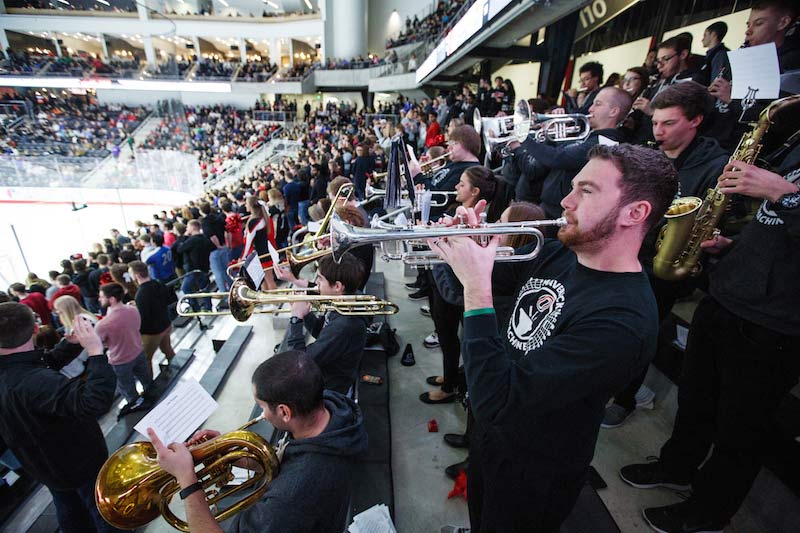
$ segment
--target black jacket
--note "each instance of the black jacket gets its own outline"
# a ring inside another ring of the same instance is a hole
[[[185,241],[178,245],[177,249],[183,260],[183,265],[186,272],[197,269],[203,272],[208,272],[210,267],[209,260],[209,254],[215,248],[210,240],[202,234],[198,234],[188,237]]]
[[[697,196],[703,198],[708,188],[713,188],[717,180],[728,160],[728,153],[720,147],[716,139],[699,136],[673,161],[678,173],[679,183],[679,193],[680,197]]]
[[[764,200],[753,219],[743,230],[728,253],[710,274],[710,293],[721,305],[737,316],[784,335],[800,337],[800,315],[796,306],[800,300],[800,207],[788,210]],[[800,148],[796,148],[786,158],[779,171],[788,180],[800,185]]]
[[[26,471],[35,479],[55,490],[65,490],[77,488],[95,477],[108,455],[106,444],[96,419],[111,408],[116,385],[116,377],[105,356],[94,356],[89,358],[86,365],[86,380],[70,379],[46,366],[41,351],[35,351],[0,356],[0,446],[11,449]]]
[[[285,449],[279,473],[270,483],[261,499],[253,506],[238,514],[229,522],[224,524],[226,532],[235,533],[339,533],[345,529],[351,490],[352,467],[358,457],[367,450],[368,441],[360,409],[352,400],[331,391],[324,391],[324,404],[332,417],[323,433],[315,437],[298,440],[290,440]]]
[[[174,298],[174,292],[156,280],[151,280],[140,285],[135,297],[136,305],[141,317],[140,333],[147,335],[159,334],[164,331],[170,326],[170,322],[167,311],[170,301]]]
[[[599,143],[599,137],[603,136],[613,141],[624,142],[625,134],[621,130],[615,129],[594,130],[585,141],[565,146],[552,146],[541,143],[529,144],[528,153],[539,163],[551,169],[544,181],[541,197],[541,205],[549,219],[561,216],[562,210],[560,203],[570,192],[572,179],[588,161],[587,155],[590,149]]]
[[[347,316],[334,312],[329,312],[322,318],[310,312],[301,323],[290,324],[287,341],[288,345],[291,349],[304,351],[313,358],[321,368],[326,389],[346,393],[356,379],[359,365],[366,342],[368,320],[363,316]],[[317,340],[306,347],[304,327]]]

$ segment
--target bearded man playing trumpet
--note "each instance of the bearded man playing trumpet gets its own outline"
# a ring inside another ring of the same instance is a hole
[[[649,362],[655,353],[658,324],[655,299],[637,256],[647,230],[661,218],[678,190],[674,168],[663,154],[641,146],[597,146],[588,153],[588,162],[572,181],[572,191],[560,202],[567,224],[558,231],[558,240],[546,240],[536,260],[517,263],[495,263],[498,235],[484,247],[471,238],[430,239],[427,244],[449,264],[464,287],[464,312],[462,354],[476,428],[470,441],[470,467],[467,492],[472,531],[557,532],[573,506],[587,477],[606,401]],[[517,296],[508,324],[498,324],[492,299]],[[469,225],[476,225],[485,204],[480,201],[475,209],[463,210]]]

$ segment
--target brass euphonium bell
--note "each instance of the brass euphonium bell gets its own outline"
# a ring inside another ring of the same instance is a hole
[[[187,522],[177,517],[169,507],[170,500],[180,489],[177,480],[158,465],[156,451],[150,442],[139,442],[124,446],[111,455],[100,470],[95,486],[95,498],[99,512],[108,523],[120,529],[135,529],[143,526],[162,515],[166,521],[176,529],[187,532],[189,528]],[[260,435],[243,429],[261,419],[255,419],[239,429],[195,446],[190,449],[196,465],[202,464],[203,468],[197,472],[198,480],[203,484],[208,504],[212,507],[224,498],[237,497],[237,501],[225,509],[216,511],[215,518],[219,522],[245,509],[259,500],[279,470],[279,462],[273,447]],[[229,490],[221,490],[233,480],[232,465],[243,459],[254,461],[262,467],[252,478]],[[251,491],[241,498],[240,493],[247,490]]]

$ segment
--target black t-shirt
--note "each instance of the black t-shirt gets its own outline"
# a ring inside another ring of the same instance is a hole
[[[196,269],[204,272],[208,272],[210,267],[209,262],[209,255],[214,247],[206,236],[198,234],[189,237],[182,243],[178,245],[178,250],[183,259],[184,268],[187,272]]]
[[[151,280],[140,285],[135,297],[136,305],[141,317],[140,334],[157,334],[163,332],[171,324],[167,314],[167,309],[171,296],[171,290],[156,280]]]
[[[217,213],[211,213],[201,219],[202,234],[210,240],[212,236],[216,236],[220,245],[225,245],[225,240],[224,236],[225,232],[225,217]]]
[[[532,465],[557,462],[572,471],[585,470],[591,461],[606,402],[647,366],[655,353],[658,328],[656,303],[645,272],[617,273],[598,271],[579,264],[574,253],[555,240],[548,240],[536,260],[519,263],[496,263],[493,274],[493,296],[509,299],[507,318],[500,323],[494,313],[465,317],[462,350],[473,412],[481,430],[486,432],[487,455],[509,457]]]

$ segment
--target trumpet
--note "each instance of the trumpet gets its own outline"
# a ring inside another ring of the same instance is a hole
[[[528,136],[534,124],[540,123],[534,135],[537,142],[579,142],[584,140],[591,134],[591,127],[589,121],[591,115],[573,114],[546,114],[532,113],[529,104],[523,99],[518,102],[513,116],[482,118],[477,108],[473,115],[473,125],[477,132],[483,134],[486,151],[490,152],[499,147],[503,148],[512,141],[523,142]],[[489,130],[497,129],[498,136],[489,136]]]
[[[456,195],[456,191],[430,191],[432,195],[431,207],[445,207],[452,202]],[[385,196],[386,192],[385,189],[378,189],[368,185],[366,189],[367,198],[359,203],[360,206],[368,203],[372,201],[377,197]],[[408,198],[408,194],[406,190],[403,190],[403,194],[404,198]],[[419,196],[426,191],[416,191]]]
[[[485,213],[481,213],[481,224],[477,227],[468,227],[462,224],[452,227],[405,226],[391,226],[384,224],[377,228],[361,228],[348,224],[335,216],[331,223],[330,241],[334,260],[339,261],[343,254],[355,247],[380,243],[385,261],[400,260],[411,266],[425,268],[445,262],[432,251],[415,252],[406,250],[410,245],[423,243],[423,239],[453,237],[478,237],[482,243],[486,243],[492,236],[501,235],[526,234],[534,237],[536,245],[532,251],[526,254],[518,254],[510,247],[499,247],[494,261],[503,262],[519,262],[533,259],[539,254],[545,238],[539,228],[551,226],[561,227],[567,224],[566,217],[553,220],[530,221],[507,223],[486,223]],[[393,241],[402,241],[400,252],[390,252],[384,244]]]
[[[450,162],[452,154],[449,150],[442,155],[432,159],[419,163],[420,168],[423,174],[428,174],[440,168]],[[442,164],[438,164],[441,160]]]
[[[177,305],[179,315],[188,317],[232,315],[237,321],[245,322],[254,314],[275,314],[291,312],[291,308],[257,309],[261,306],[268,305],[276,306],[301,302],[309,302],[313,310],[321,313],[335,311],[343,315],[359,316],[390,315],[397,313],[399,307],[391,302],[382,300],[375,296],[358,294],[350,295],[324,295],[314,294],[314,289],[295,288],[261,291],[250,288],[242,277],[233,282],[230,292],[200,293],[187,294],[181,297]],[[202,298],[219,299],[229,298],[229,309],[224,311],[191,311],[189,301]]]
[[[108,458],[101,469],[95,485],[95,498],[99,512],[108,523],[120,529],[138,529],[161,515],[171,526],[181,531],[189,532],[189,524],[177,517],[169,508],[170,501],[180,489],[177,480],[158,465],[155,449],[150,442],[138,442],[121,447]],[[222,521],[256,503],[279,471],[279,462],[274,449],[262,436],[245,429],[260,421],[260,417],[250,421],[239,429],[192,447],[190,451],[196,465],[202,464],[203,468],[197,472],[197,478],[202,484],[209,506],[215,506],[225,498],[237,496],[243,491],[253,488],[251,492],[215,515],[216,521]],[[242,459],[250,459],[261,466],[250,479],[230,490],[223,490],[233,478],[232,467]]]

